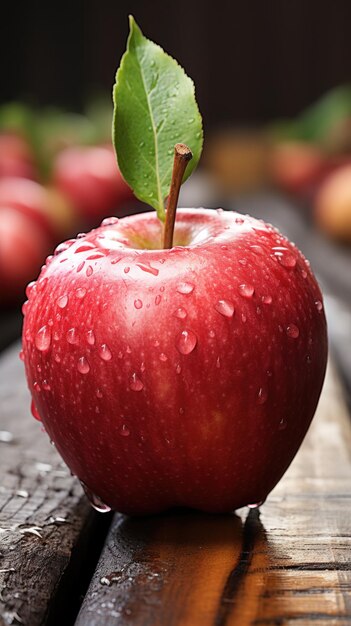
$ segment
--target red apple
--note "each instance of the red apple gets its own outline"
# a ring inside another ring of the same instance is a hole
[[[323,175],[326,165],[325,158],[321,150],[314,145],[296,141],[278,144],[272,149],[270,165],[271,176],[273,183],[285,191],[306,198],[310,198]]]
[[[173,249],[161,249],[161,224],[153,212],[108,221],[82,238],[62,246],[30,290],[23,331],[23,345],[26,373],[36,412],[66,463],[85,485],[93,501],[127,513],[152,513],[176,506],[187,506],[206,511],[228,511],[264,500],[290,464],[303,439],[315,411],[324,378],[327,353],[326,325],[321,293],[307,261],[299,251],[273,227],[255,219],[232,212],[184,209],[178,212]]]
[[[12,207],[0,206],[0,303],[12,303],[19,299],[23,299],[25,286],[29,280],[33,280],[36,276],[49,251],[52,244],[51,240],[38,224],[29,217]]]
[[[34,220],[52,241],[54,243],[69,235],[78,224],[74,212],[67,199],[58,191],[54,189],[45,187],[36,182],[23,178],[8,177],[0,180],[0,205],[12,207]]]
[[[13,176],[31,179],[36,179],[38,174],[34,161],[33,155],[27,143],[23,137],[14,133],[6,132],[2,132],[0,135],[0,178],[4,177]]]
[[[55,163],[53,173],[53,180],[55,184],[70,200],[85,221],[93,225],[106,214],[116,211],[120,205],[132,197],[132,192],[123,179],[116,164],[116,158],[112,146],[81,147],[70,147],[62,151],[58,156]]]

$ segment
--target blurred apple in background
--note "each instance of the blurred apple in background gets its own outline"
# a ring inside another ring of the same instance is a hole
[[[33,155],[28,144],[24,138],[14,133],[8,132],[2,132],[0,135],[0,180],[2,177],[15,176],[36,180],[38,177],[38,173]]]
[[[45,258],[51,249],[52,241],[48,234],[37,221],[14,207],[0,206],[0,305],[15,303],[19,299],[23,301],[24,297],[24,286],[36,276]]]
[[[64,196],[54,188],[47,188],[36,182],[22,178],[9,177],[0,180],[0,206],[8,206],[13,208],[35,221],[47,234],[49,238],[54,243],[70,234],[79,225],[72,207]]]
[[[326,165],[325,158],[322,152],[318,147],[304,142],[292,141],[287,141],[278,144],[273,147],[270,162],[270,169],[271,179],[274,184],[281,189],[290,193],[306,198],[311,197],[322,175]]]
[[[328,176],[321,187],[315,201],[315,218],[319,228],[325,232],[330,236],[339,240],[351,243],[351,163],[335,171]]]
[[[112,214],[118,215],[118,207],[133,197],[132,192],[123,179],[116,164],[116,159],[112,145],[110,146],[83,146],[67,148],[59,153],[54,163],[52,179],[56,187],[70,200],[85,223],[91,225],[96,225],[102,218]]]

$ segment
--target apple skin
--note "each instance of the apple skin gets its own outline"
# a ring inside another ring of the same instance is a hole
[[[133,195],[122,176],[117,166],[113,146],[90,146],[70,147],[60,152],[55,161],[52,178],[54,185],[66,195],[86,223],[94,225],[105,215],[114,211],[126,201],[132,199]]]
[[[198,209],[181,209],[177,214],[174,249],[141,249],[157,245],[161,238],[161,226],[154,212],[108,221],[79,240],[63,245],[29,291],[23,330],[23,351],[28,382],[39,418],[71,471],[110,507],[128,514],[150,514],[180,505],[211,512],[223,512],[263,501],[287,469],[302,442],[316,408],[324,378],[327,355],[326,323],[321,292],[304,256],[274,228],[255,219],[232,212]]]

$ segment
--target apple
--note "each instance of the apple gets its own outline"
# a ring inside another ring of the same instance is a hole
[[[35,221],[51,240],[53,244],[65,237],[67,237],[78,224],[77,219],[69,202],[59,191],[53,188],[47,188],[34,181],[23,178],[7,177],[0,180],[0,206],[10,206]]]
[[[276,145],[272,149],[269,168],[272,182],[280,188],[289,193],[309,199],[314,192],[316,187],[323,175],[326,164],[325,158],[322,152],[317,146],[299,141],[286,141]]]
[[[123,179],[116,163],[116,159],[112,145],[105,145],[101,146],[83,146],[66,148],[57,156],[53,169],[53,181],[57,188],[67,196],[85,222],[94,226],[105,215],[115,211],[126,201],[132,199],[132,192]]]
[[[8,132],[0,132],[0,178],[4,177],[13,176],[31,179],[36,179],[38,174],[33,155],[25,139],[16,133]]]
[[[36,277],[40,268],[51,248],[52,241],[38,223],[26,215],[12,207],[0,205],[0,304],[11,304],[23,298],[25,285]]]
[[[315,209],[314,213],[316,222],[320,229],[327,233],[330,237],[347,242],[351,243],[351,163],[336,170],[327,177],[321,186],[315,200]]]
[[[94,505],[100,510],[114,509],[129,514],[150,514],[180,505],[212,512],[224,512],[263,501],[289,466],[305,435],[315,411],[324,378],[327,354],[326,323],[321,292],[309,265],[299,250],[273,227],[250,217],[220,210],[184,209],[178,211],[173,248],[162,249],[161,239],[162,225],[153,212],[105,220],[101,226],[83,237],[62,244],[44,268],[35,284],[29,286],[23,329],[24,362],[35,413],[72,472],[81,480]]]

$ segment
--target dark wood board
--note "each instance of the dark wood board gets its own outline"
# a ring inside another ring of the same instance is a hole
[[[181,512],[140,519],[131,519],[116,515],[93,579],[76,622],[76,626],[239,626],[268,625],[315,626],[351,624],[351,427],[343,393],[334,368],[330,368],[316,417],[299,453],[285,476],[262,507],[260,511],[243,509],[232,515],[218,516]]]
[[[55,450],[49,443],[48,436],[41,431],[41,425],[31,417],[29,396],[24,377],[24,368],[18,356],[19,344],[2,354],[0,361],[0,625],[21,624],[28,626],[44,625],[56,593],[60,597],[60,583],[66,584],[64,574],[70,571],[75,578],[71,584],[74,590],[72,596],[61,597],[67,619],[70,611],[79,609],[78,601],[84,569],[90,566],[90,543],[101,544],[101,533],[106,533],[106,522],[91,510],[76,479],[72,477]],[[61,623],[50,617],[52,624]]]

